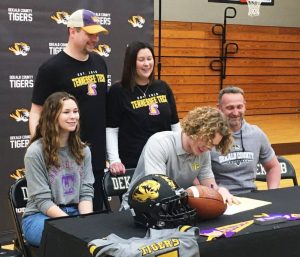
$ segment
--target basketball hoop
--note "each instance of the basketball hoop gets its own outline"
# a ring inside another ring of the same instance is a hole
[[[260,14],[260,7],[263,0],[247,0],[248,8],[248,16],[252,17],[259,16]]]

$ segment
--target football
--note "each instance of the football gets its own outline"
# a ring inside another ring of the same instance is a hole
[[[196,209],[199,218],[204,219],[212,219],[217,217],[223,214],[226,210],[227,206],[224,202],[222,197],[220,193],[219,193],[215,190],[206,186],[198,185],[196,186],[192,186],[186,189],[186,191],[188,194],[188,205],[191,207]]]

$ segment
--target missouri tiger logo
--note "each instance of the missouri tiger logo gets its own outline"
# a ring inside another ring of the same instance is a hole
[[[29,118],[29,111],[26,109],[24,108],[20,108],[22,109],[16,109],[16,111],[15,112],[10,114],[10,117],[14,119],[14,120],[18,122],[22,121],[24,122],[28,122]]]
[[[145,19],[141,16],[131,16],[129,20],[128,18],[128,22],[134,27],[141,28],[143,28],[144,22],[145,24]]]
[[[159,193],[158,192],[160,188],[160,184],[157,182],[153,180],[146,180],[138,186],[135,189],[132,195],[132,199],[137,201],[140,202],[144,202],[148,200],[148,199],[153,200],[158,198],[159,197]]]
[[[25,176],[25,168],[19,168],[21,169],[16,169],[14,173],[10,175],[10,177],[16,180],[17,180]]]
[[[14,43],[14,45],[10,47],[9,46],[9,50],[13,52],[14,54],[18,56],[18,55],[27,56],[30,50],[30,46],[26,43],[22,42],[17,42],[19,43]]]
[[[110,55],[111,51],[111,47],[109,45],[103,44],[99,44],[97,48],[93,50],[95,52],[101,56],[108,57]]]
[[[58,24],[62,24],[67,25],[67,23],[69,18],[69,14],[67,12],[63,11],[59,11],[57,12],[53,15],[51,16],[51,20],[52,19]]]

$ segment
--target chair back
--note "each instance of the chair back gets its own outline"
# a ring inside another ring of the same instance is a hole
[[[108,201],[108,197],[117,196],[119,196],[120,201],[122,196],[125,192],[126,193],[133,175],[135,170],[135,168],[129,168],[131,169],[126,169],[126,173],[121,175],[114,175],[109,171],[105,172],[102,182],[104,194],[104,203],[106,207],[110,212],[112,210]]]
[[[22,215],[24,212],[28,198],[27,189],[27,184],[26,179],[27,178],[23,177],[14,182],[11,186],[9,190],[9,197],[8,195],[9,205],[10,209],[13,220],[14,225],[17,236],[17,244],[19,249],[17,250],[21,251],[24,256],[24,257],[28,257],[29,256],[27,252],[23,236],[23,233],[21,227],[21,223]]]
[[[27,182],[25,177],[24,177],[15,181],[15,183],[11,186],[10,191],[10,197],[14,206],[17,210],[16,209],[17,213],[23,213],[25,209],[27,202],[28,198],[27,189]]]
[[[295,170],[292,164],[289,160],[284,157],[280,156],[277,156],[278,160],[280,164],[281,172],[281,179],[292,179],[293,181],[294,186],[298,186],[298,183]],[[266,181],[266,172],[264,168],[261,163],[258,163],[257,166],[256,180],[259,181]]]

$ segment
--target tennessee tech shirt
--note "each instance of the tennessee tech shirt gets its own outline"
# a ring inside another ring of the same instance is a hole
[[[179,122],[174,97],[172,91],[165,81],[155,80],[152,84],[145,86],[140,86],[136,85],[133,91],[131,91],[125,88],[119,83],[113,85],[110,89],[108,94],[107,127],[115,128],[119,128],[118,143],[119,151],[119,155],[122,162],[126,167],[136,167],[138,160],[143,148],[149,137],[157,132],[171,130],[171,125]]]
[[[77,60],[68,55],[63,51],[46,61],[39,69],[34,86],[32,98],[32,102],[38,105],[43,105],[46,98],[54,92],[63,91],[67,92],[75,96],[78,102],[80,111],[80,123],[81,137],[82,141],[89,143],[92,155],[93,170],[97,171],[105,169],[106,141],[105,142],[106,117],[106,105],[107,83],[107,70],[106,65],[102,57],[97,54],[90,54],[88,60],[84,61]]]
[[[157,257],[162,256],[166,257],[170,256],[187,257],[200,257],[197,240],[199,233],[199,228],[188,226],[179,226],[179,228],[158,230],[150,228],[144,238],[131,238],[127,240],[121,238],[114,234],[110,234],[108,237],[101,239],[96,239],[90,242],[88,245],[90,253],[95,257],[105,256],[126,257]]]

